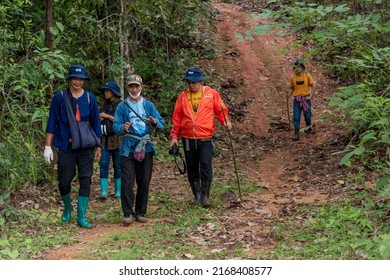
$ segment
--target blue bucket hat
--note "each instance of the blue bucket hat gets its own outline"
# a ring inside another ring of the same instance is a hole
[[[71,78],[79,78],[89,80],[91,79],[86,75],[87,73],[87,71],[85,67],[81,65],[71,65],[69,69],[69,71],[68,76],[64,79],[67,80]]]
[[[111,82],[108,82],[102,87],[101,88],[102,91],[107,90],[108,90],[112,91],[115,96],[120,97],[121,97],[120,90],[120,88],[118,84],[114,82],[110,81]]]
[[[205,80],[205,77],[202,75],[203,73],[200,69],[196,68],[191,68],[187,69],[185,78],[183,79],[193,82],[199,82]]]

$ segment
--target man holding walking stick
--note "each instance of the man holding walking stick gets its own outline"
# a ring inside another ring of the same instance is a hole
[[[305,132],[307,137],[312,137],[311,118],[311,100],[313,96],[314,92],[314,81],[312,77],[309,73],[305,72],[305,66],[303,62],[298,59],[294,64],[293,68],[294,70],[294,74],[290,80],[290,89],[291,87],[290,97],[292,94],[294,98],[293,105],[293,122],[295,130],[293,140],[295,141],[299,140],[300,124],[302,110],[304,115],[306,126]]]
[[[172,127],[170,135],[170,149],[178,145],[178,139],[181,137],[184,149],[185,158],[187,166],[188,178],[194,197],[193,206],[201,204],[206,208],[211,206],[209,199],[210,190],[212,179],[212,159],[214,151],[213,137],[215,132],[216,127],[214,116],[218,119],[218,121],[230,131],[232,129],[232,125],[228,115],[228,110],[217,91],[203,84],[205,79],[200,69],[194,68],[188,68],[184,79],[187,83],[188,87],[178,96],[172,118]]]

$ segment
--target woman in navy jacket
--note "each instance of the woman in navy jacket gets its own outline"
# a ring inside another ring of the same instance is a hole
[[[59,189],[65,208],[62,217],[62,221],[69,222],[71,218],[72,206],[70,193],[71,189],[71,183],[76,174],[76,167],[77,165],[78,177],[80,186],[78,194],[77,211],[77,224],[82,227],[89,228],[93,226],[85,218],[89,200],[91,180],[93,172],[93,159],[99,160],[101,156],[101,147],[72,149],[72,138],[68,118],[64,94],[69,94],[75,116],[76,121],[87,121],[89,122],[97,137],[101,137],[100,119],[96,97],[83,88],[86,80],[90,80],[86,73],[86,68],[81,65],[72,65],[69,69],[69,74],[65,79],[69,81],[69,87],[67,91],[62,91],[55,93],[51,102],[48,121],[46,129],[46,135],[44,155],[44,159],[51,164],[53,157],[52,144],[58,151],[58,175]]]

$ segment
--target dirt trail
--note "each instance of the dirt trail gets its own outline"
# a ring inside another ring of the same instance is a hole
[[[290,49],[289,44],[295,38],[278,36],[275,31],[263,36],[258,36],[249,41],[238,43],[235,32],[243,33],[258,24],[259,19],[250,18],[250,11],[243,11],[236,5],[218,3],[214,5],[219,11],[217,17],[217,47],[219,51],[215,59],[202,62],[202,68],[207,71],[216,71],[220,76],[220,85],[212,85],[218,87],[231,112],[234,124],[233,132],[240,176],[243,184],[254,185],[261,189],[260,193],[245,195],[241,207],[227,198],[225,206],[225,215],[217,217],[222,226],[216,230],[207,226],[196,229],[190,235],[194,243],[205,242],[212,239],[214,245],[209,246],[209,250],[228,250],[239,244],[245,244],[249,255],[259,248],[271,248],[275,246],[275,232],[271,225],[271,221],[279,219],[289,219],[293,210],[300,204],[305,203],[320,205],[340,195],[340,187],[336,183],[339,172],[337,165],[329,155],[338,145],[330,126],[316,123],[316,134],[311,138],[302,137],[298,142],[291,141],[292,131],[288,131],[288,121],[285,95],[288,90],[289,78],[292,74],[291,65],[304,52],[304,48]],[[130,230],[118,224],[96,224],[92,230],[78,229],[79,244],[58,248],[47,253],[44,259],[76,259],[77,255],[102,239],[103,234],[118,231]],[[315,121],[323,110],[327,107],[326,97],[334,92],[336,85],[323,74],[317,66],[309,63],[308,67],[311,71],[317,84],[317,96],[314,101]],[[151,193],[162,185],[178,191],[172,199],[190,199],[189,189],[184,182],[185,178],[177,176],[171,171],[167,172],[154,172],[151,188]],[[234,180],[234,170],[225,132],[219,128],[218,132],[222,149],[220,155],[214,159],[215,180]],[[156,163],[156,169],[172,170],[172,164]],[[154,220],[146,226],[150,226],[162,220]],[[131,230],[145,226],[137,224]],[[309,217],[295,217],[303,221]],[[288,51],[288,55],[279,55]],[[159,205],[150,205],[151,209]]]

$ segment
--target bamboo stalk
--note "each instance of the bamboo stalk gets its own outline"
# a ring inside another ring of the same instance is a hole
[[[235,152],[234,150],[232,134],[231,134],[230,130],[228,130],[228,134],[231,148],[233,157],[233,160],[235,172],[237,184],[237,186],[239,194],[240,201],[242,201],[242,197],[241,193],[240,182],[238,174],[237,165],[235,156]],[[221,107],[225,123],[226,125],[227,121],[224,110],[223,106],[221,104]]]

